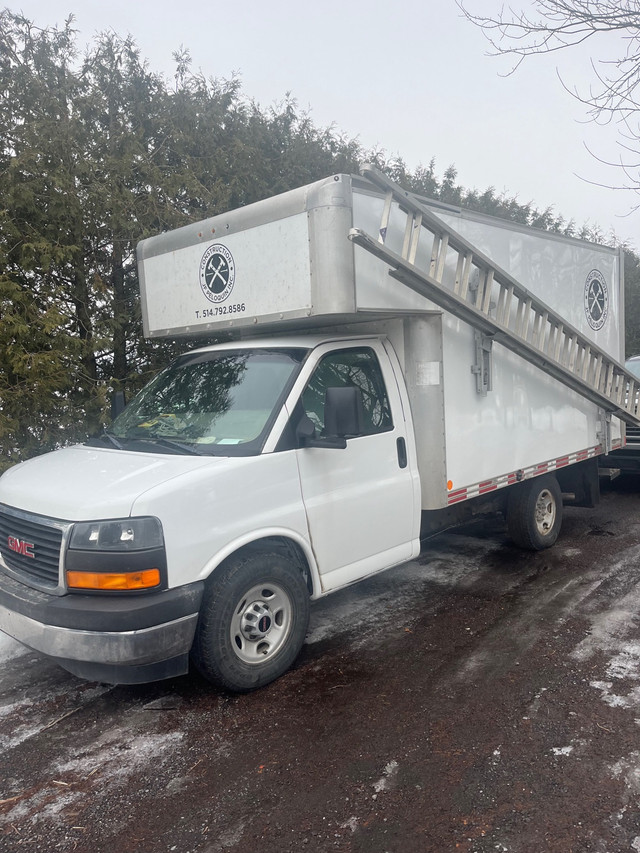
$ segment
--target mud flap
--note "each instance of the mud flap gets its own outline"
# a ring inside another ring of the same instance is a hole
[[[563,493],[563,503],[569,506],[594,507],[598,504],[600,497],[600,487],[598,459],[596,457],[556,471],[556,476]]]

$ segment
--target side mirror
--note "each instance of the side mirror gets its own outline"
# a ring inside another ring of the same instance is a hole
[[[346,449],[347,444],[345,438],[331,436],[320,438],[316,438],[316,429],[312,421],[305,413],[301,418],[296,428],[296,438],[298,447],[310,447],[330,449]]]
[[[331,387],[326,389],[325,394],[324,419],[325,423],[325,436],[318,438],[314,424],[305,413],[301,418],[296,429],[296,435],[299,446],[333,449],[345,449],[347,445],[346,437],[360,435],[363,431],[363,417],[362,394],[361,390],[352,386],[346,387]]]
[[[124,409],[126,404],[124,391],[119,390],[114,392],[111,401],[111,417],[113,421]]]
[[[352,386],[344,387],[328,387],[325,392],[325,431],[328,436],[344,437],[361,435],[363,431],[363,416],[362,393],[360,389]]]

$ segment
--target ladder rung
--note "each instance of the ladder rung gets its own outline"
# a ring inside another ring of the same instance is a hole
[[[457,260],[453,291],[455,294],[459,294],[461,289],[464,266],[465,266],[465,256],[459,252]]]
[[[586,381],[588,377],[589,371],[591,364],[591,348],[587,345],[584,350],[582,365],[581,375],[582,379]]]
[[[596,360],[594,377],[593,381],[594,385],[597,389],[600,389],[600,382],[602,369],[603,359],[602,355],[598,353]]]
[[[561,353],[564,337],[564,326],[561,322],[557,327],[557,336],[555,344],[555,350],[553,355],[554,361],[561,362]]]
[[[472,266],[473,257],[472,253],[465,254],[464,262],[464,266],[460,290],[460,297],[464,302],[467,297]]]
[[[573,372],[576,368],[576,363],[578,352],[578,343],[577,334],[570,335],[570,350],[568,360],[568,364],[569,370]]]
[[[525,304],[525,300],[519,298],[518,302],[516,315],[515,322],[515,332],[517,336],[522,337],[523,326],[524,324]]]
[[[500,298],[502,301],[502,306],[500,306],[500,301],[498,308],[498,322],[505,327],[509,327],[510,313],[511,305],[513,294],[513,286],[511,285],[507,287],[501,287],[500,294]]]
[[[444,274],[449,238],[447,233],[441,239],[436,268],[435,277],[438,282],[441,282]]]
[[[635,404],[636,390],[637,390],[635,382],[629,382],[625,398],[625,409],[632,414],[635,413]]]
[[[545,351],[545,340],[548,323],[548,311],[545,310],[537,315],[536,323],[532,340],[534,346],[544,352]]]
[[[431,258],[429,272],[430,276],[435,277],[435,273],[440,247],[441,242],[441,238],[439,234],[434,234],[432,248]]]
[[[480,310],[484,300],[484,293],[486,282],[487,275],[487,271],[483,269],[479,271],[478,285],[475,294],[474,304],[477,309]]]
[[[386,193],[383,210],[381,219],[381,223],[378,234],[378,242],[383,244],[385,243],[393,200],[394,195],[391,189]]]
[[[491,302],[491,297],[493,286],[494,274],[493,270],[488,270],[485,281],[485,292],[481,308],[482,314],[488,315],[490,310]]]
[[[604,390],[605,396],[610,397],[612,393],[613,382],[614,374],[614,368],[612,363],[607,365],[606,373],[606,377]]]

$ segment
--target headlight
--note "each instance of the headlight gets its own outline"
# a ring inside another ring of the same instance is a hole
[[[163,546],[163,536],[161,524],[158,518],[151,517],[132,518],[103,521],[75,523],[69,543],[69,549],[87,551],[123,551],[127,552],[145,550]]]
[[[123,592],[150,591],[165,588],[167,582],[166,557],[161,522],[154,517],[131,518],[78,523],[74,525],[65,557],[65,572],[67,588],[71,591],[119,593]]]

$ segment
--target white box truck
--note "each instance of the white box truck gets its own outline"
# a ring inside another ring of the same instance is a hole
[[[488,508],[505,512],[511,537],[533,550],[551,546],[559,533],[563,500],[591,506],[598,495],[597,457],[624,443],[624,422],[636,423],[638,390],[623,369],[622,253],[418,199],[369,168],[364,177],[337,175],[294,191],[140,242],[138,256],[145,334],[154,337],[219,333],[222,343],[188,351],[155,377],[100,436],[14,466],[0,478],[0,629],[82,677],[116,683],[147,682],[186,673],[190,658],[207,678],[228,689],[245,692],[275,679],[291,665],[305,640],[311,600],[417,556],[422,537]]]

